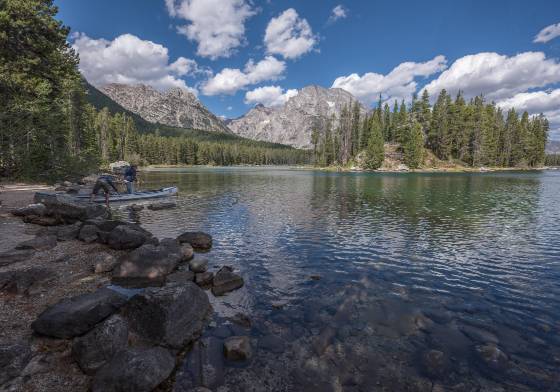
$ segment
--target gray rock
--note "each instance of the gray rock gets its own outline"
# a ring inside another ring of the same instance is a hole
[[[99,229],[94,225],[88,224],[84,224],[81,228],[78,235],[78,239],[87,243],[92,243],[97,241],[98,239],[98,235]]]
[[[167,276],[166,281],[168,283],[178,283],[193,282],[195,277],[195,273],[191,271],[177,271]]]
[[[497,336],[491,332],[480,328],[468,325],[460,326],[460,330],[468,336],[468,337],[476,342],[483,343],[489,343],[498,344],[499,340]]]
[[[110,248],[119,250],[134,249],[139,247],[150,240],[152,238],[152,234],[138,226],[132,225],[120,225],[113,229],[109,234],[107,238],[107,243]]]
[[[31,348],[27,343],[21,342],[12,342],[10,343],[6,343],[0,344],[0,386],[12,379],[19,376],[31,359],[32,353]]]
[[[144,208],[144,206],[143,205],[133,204],[129,206],[128,205],[128,209],[134,212],[138,212],[143,210]]]
[[[113,271],[113,270],[117,264],[117,259],[112,255],[104,252],[94,255],[92,264],[93,270],[97,274],[109,272]]]
[[[210,288],[212,285],[214,274],[211,272],[205,272],[201,273],[196,273],[195,276],[195,283],[199,286],[206,289]]]
[[[44,282],[49,280],[55,276],[54,272],[50,269],[39,267],[34,267],[23,270],[8,271],[0,273],[0,292],[5,292],[13,294],[28,294],[32,293],[33,289]]]
[[[189,265],[191,271],[195,272],[196,273],[202,273],[207,271],[208,269],[208,260],[204,258],[197,258],[193,260],[192,260]]]
[[[62,224],[63,223],[65,223],[57,217],[51,216],[49,216],[26,215],[22,218],[23,222],[42,226],[54,226]]]
[[[110,289],[103,288],[91,293],[84,294],[69,298],[63,299],[45,310],[38,317],[31,325],[32,329],[37,333],[43,335],[60,338],[69,338],[83,334],[89,331],[97,324],[118,310],[121,306],[125,304],[127,299],[124,295],[118,293]]]
[[[56,228],[53,234],[57,235],[56,236],[58,241],[68,241],[73,240],[77,238],[80,232],[81,227],[81,223],[77,221],[77,223],[69,225],[64,225]]]
[[[26,249],[24,250],[13,250],[5,252],[0,254],[0,267],[5,266],[19,262],[25,261],[34,256],[35,251],[31,249]]]
[[[113,272],[112,283],[130,287],[137,287],[160,286],[165,283],[166,276],[175,270],[182,259],[181,250],[179,244],[168,243],[164,239],[158,247],[150,244],[143,245],[127,254],[122,257]]]
[[[187,261],[191,260],[194,256],[194,250],[192,246],[190,244],[186,243],[181,245],[182,257],[182,261]]]
[[[107,216],[108,212],[104,205],[79,201],[69,196],[58,194],[35,193],[34,203],[41,203],[45,205],[47,209],[47,215],[55,217],[64,222],[73,223],[77,221],[83,221],[97,217]]]
[[[176,207],[176,203],[172,202],[161,202],[157,203],[149,204],[147,207],[148,209],[156,211],[158,210],[171,209]]]
[[[212,237],[208,234],[201,232],[186,232],[177,237],[177,240],[182,243],[188,243],[196,250],[209,250],[212,245]]]
[[[175,365],[175,360],[169,351],[159,347],[152,348],[132,348],[121,351],[117,354],[96,373],[93,379],[92,388],[92,392],[150,392],[169,377]]]
[[[499,370],[503,369],[508,366],[509,358],[497,345],[490,343],[489,344],[481,345],[475,347],[475,350],[478,356],[486,365],[492,369]]]
[[[158,91],[149,86],[143,85],[109,84],[100,90],[125,108],[139,115],[147,121],[184,128],[231,133],[223,121],[210,112],[192,93],[180,88],[173,88],[164,93]]]
[[[213,281],[212,293],[216,296],[220,296],[225,294],[231,291],[241,288],[244,284],[244,280],[240,275],[233,273],[229,267],[223,267],[215,274]]]
[[[180,349],[198,337],[208,322],[207,318],[211,311],[211,306],[205,292],[193,283],[189,282],[182,284],[171,284],[159,289],[150,288],[134,296],[121,311],[128,321],[130,329],[146,342],[176,349]]]
[[[22,217],[31,215],[38,216],[43,216],[46,214],[47,210],[46,206],[44,204],[40,203],[35,203],[37,204],[31,204],[25,207],[19,208],[12,211],[12,214],[16,216]]]
[[[211,337],[200,339],[194,343],[192,349],[188,354],[183,364],[181,364],[176,375],[176,379],[174,392],[191,392],[194,388],[203,387],[215,389],[224,383],[224,375],[223,342],[219,339]]]
[[[16,250],[48,250],[53,248],[57,246],[57,237],[54,235],[47,235],[45,236],[38,236],[30,240],[22,242],[15,247]]]
[[[224,342],[224,354],[228,360],[236,361],[240,361],[249,359],[252,355],[252,351],[249,337],[245,336],[233,336],[228,338]]]
[[[126,348],[128,337],[128,327],[126,322],[120,315],[114,315],[97,325],[93,329],[84,335],[74,339],[72,349],[72,355],[82,370],[87,374],[92,374],[107,362],[112,359],[116,353]]]

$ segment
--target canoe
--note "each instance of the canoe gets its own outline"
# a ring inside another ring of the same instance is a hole
[[[177,187],[167,187],[162,189],[141,191],[135,192],[131,194],[125,193],[114,194],[110,194],[109,201],[112,202],[117,202],[138,201],[140,200],[157,198],[168,197],[176,194],[178,191]],[[75,195],[74,198],[84,201],[85,200],[89,200],[90,196],[89,194],[82,194],[78,195]],[[105,202],[105,196],[102,194],[100,194],[95,197],[93,201],[103,203]]]

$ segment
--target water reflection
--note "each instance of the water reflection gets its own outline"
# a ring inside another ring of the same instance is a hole
[[[174,236],[186,230],[206,230],[215,237],[215,247],[208,256],[214,265],[229,264],[240,270],[247,284],[243,289],[213,301],[216,325],[206,333],[209,340],[195,355],[217,362],[216,355],[200,355],[201,350],[213,350],[229,334],[251,334],[256,349],[254,358],[246,365],[214,364],[221,376],[211,384],[212,389],[224,383],[231,391],[257,390],[271,391],[478,390],[555,390],[559,387],[560,337],[560,175],[556,173],[445,174],[415,175],[332,173],[266,169],[231,168],[223,169],[194,169],[143,174],[147,186],[179,185],[178,209],[161,211],[142,210],[133,218],[161,237]],[[188,371],[196,363],[190,356],[177,376],[176,391],[187,390],[192,386],[211,382]],[[253,321],[250,329],[243,330],[229,319],[239,312],[248,314]]]

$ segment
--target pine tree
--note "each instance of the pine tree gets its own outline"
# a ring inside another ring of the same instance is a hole
[[[379,122],[378,118],[374,116],[371,121],[370,136],[369,138],[365,156],[365,168],[373,170],[378,169],[383,164],[384,156],[384,140],[382,130],[382,126]]]
[[[404,162],[405,162],[407,166],[413,169],[419,168],[423,164],[424,154],[424,135],[422,130],[422,126],[417,121],[413,121],[407,128],[409,135],[408,139],[404,146],[403,153]]]

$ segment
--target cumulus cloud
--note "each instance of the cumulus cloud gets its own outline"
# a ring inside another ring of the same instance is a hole
[[[269,80],[277,80],[281,78],[286,66],[285,62],[277,59],[272,56],[267,56],[256,64],[252,59],[248,61],[243,70],[235,68],[225,68],[204,83],[202,87],[203,94],[211,96],[224,94],[229,95],[235,94],[239,90],[248,86],[254,84]]]
[[[80,54],[80,70],[87,80],[95,86],[101,86],[111,83],[146,84],[160,90],[166,90],[173,87],[181,87],[196,94],[196,90],[187,86],[184,80],[178,77],[203,72],[193,60],[180,57],[170,64],[168,49],[161,45],[147,40],[143,40],[131,34],[124,34],[111,41],[103,39],[93,39],[82,33],[73,34],[74,41],[72,47]]]
[[[298,89],[289,89],[285,91],[281,87],[277,86],[263,86],[247,92],[245,95],[245,104],[255,104],[260,103],[267,107],[278,107],[283,105],[292,97],[296,96],[298,93]]]
[[[411,96],[417,89],[416,77],[427,77],[436,73],[440,72],[446,68],[446,58],[440,54],[431,60],[422,63],[410,62],[403,62],[386,75],[371,72],[360,75],[355,73],[347,76],[338,77],[332,84],[332,88],[341,88],[351,93],[362,102],[368,105],[378,100],[380,93],[384,99],[409,100]]]
[[[300,18],[297,12],[292,8],[286,10],[277,17],[272,18],[268,24],[265,32],[264,43],[269,54],[277,54],[287,59],[295,59],[312,50],[316,43],[316,39],[309,24],[306,19]]]
[[[257,13],[246,0],[165,0],[167,10],[170,16],[185,20],[187,24],[178,26],[178,32],[184,35],[190,40],[197,42],[197,55],[214,59],[231,56],[236,48],[245,44],[245,21]]]
[[[348,15],[348,10],[342,5],[336,5],[338,6],[334,7],[328,20],[328,23],[333,23],[338,20],[346,18]]]
[[[454,96],[460,89],[468,97],[482,94],[489,100],[497,101],[509,98],[518,93],[525,92],[530,89],[542,87],[553,83],[560,82],[560,63],[552,59],[547,59],[543,52],[525,52],[511,57],[494,53],[481,53],[465,56],[457,60],[445,71],[425,87],[431,95],[438,94],[440,90],[445,89]]]
[[[535,37],[533,42],[536,43],[545,43],[551,40],[560,36],[560,23],[558,23],[546,27],[539,32]]]

